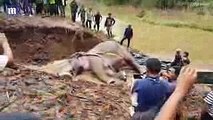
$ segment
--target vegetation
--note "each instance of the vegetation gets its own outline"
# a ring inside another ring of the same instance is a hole
[[[99,2],[103,3],[107,5],[119,5],[130,4],[137,7],[150,8],[155,7],[159,8],[164,9],[178,8],[187,9],[191,8],[192,9],[197,8],[201,9],[202,8],[206,8],[210,10],[213,9],[213,0],[96,0]]]

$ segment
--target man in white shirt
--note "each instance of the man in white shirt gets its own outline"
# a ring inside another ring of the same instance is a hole
[[[93,15],[92,8],[89,8],[89,9],[86,14],[87,15],[86,26],[87,28],[92,29],[92,25]]]

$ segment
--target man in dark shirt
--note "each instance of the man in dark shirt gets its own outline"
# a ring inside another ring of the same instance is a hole
[[[183,66],[183,62],[181,54],[181,49],[177,49],[176,51],[175,58],[171,64],[171,66],[178,66],[182,67]]]
[[[97,31],[99,31],[100,27],[100,23],[102,19],[102,16],[99,11],[94,15],[94,20],[95,22],[94,27],[95,31],[97,26]]]
[[[190,53],[185,51],[183,54],[183,65],[185,66],[190,64],[189,54]]]
[[[85,28],[86,16],[86,11],[84,6],[82,5],[78,13],[78,15],[80,15],[81,20],[83,28],[84,26]]]
[[[36,14],[42,14],[43,6],[43,1],[41,0],[36,0]]]
[[[108,17],[106,18],[105,25],[107,31],[108,37],[108,38],[112,38],[113,36],[112,31],[112,27],[115,23],[115,19],[111,16],[113,14],[109,13],[108,12]]]
[[[172,92],[168,83],[164,80],[160,79],[160,75],[159,74],[161,70],[161,63],[158,59],[154,58],[151,58],[146,61],[146,69],[147,67],[146,75],[145,77],[136,81],[133,86],[132,91],[132,96],[135,96],[135,99],[131,101],[136,102],[133,105],[135,113],[132,120],[142,120],[144,114],[143,113],[150,111],[155,112],[149,115],[153,115],[149,117],[152,118],[150,117],[154,118],[157,113],[160,109],[161,107]],[[137,119],[140,118],[142,119]]]
[[[120,43],[122,45],[124,40],[127,39],[128,40],[128,44],[127,47],[131,46],[130,45],[130,41],[133,36],[133,30],[131,26],[132,25],[127,25],[129,26],[125,29],[124,36]]]
[[[71,12],[72,20],[74,23],[76,20],[76,15],[78,8],[77,2],[74,0],[70,3]]]

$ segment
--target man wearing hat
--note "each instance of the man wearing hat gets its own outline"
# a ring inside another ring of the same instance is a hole
[[[154,118],[159,111],[161,107],[164,103],[168,97],[172,92],[168,83],[169,82],[163,81],[165,80],[160,80],[160,76],[159,74],[161,70],[161,63],[158,59],[154,58],[151,58],[146,61],[146,74],[144,78],[136,81],[132,89],[132,97],[133,95],[135,99],[131,101],[134,101],[133,108],[134,106],[134,112],[135,112],[132,119],[135,120],[145,120],[143,119],[149,120],[155,119]]]

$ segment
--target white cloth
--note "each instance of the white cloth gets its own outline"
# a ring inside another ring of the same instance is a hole
[[[0,55],[0,71],[1,71],[5,68],[7,64],[9,59],[8,60],[8,56],[4,55]]]

